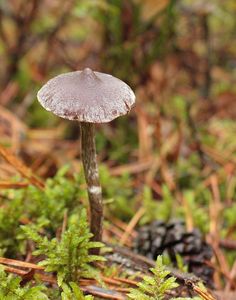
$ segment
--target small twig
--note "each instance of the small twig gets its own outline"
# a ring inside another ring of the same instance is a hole
[[[203,299],[206,300],[216,300],[216,298],[211,294],[207,291],[202,290],[199,286],[194,283],[190,281],[186,281],[186,284],[190,286],[193,290],[194,291]]]

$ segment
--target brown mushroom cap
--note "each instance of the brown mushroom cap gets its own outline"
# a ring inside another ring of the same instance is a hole
[[[120,116],[128,113],[135,102],[135,95],[129,86],[122,81],[108,74],[97,72],[93,72],[91,69],[87,68],[82,71],[78,71],[62,74],[48,81],[39,91],[37,95],[39,101],[44,108],[49,111],[60,117],[72,120],[77,120],[82,122],[101,123],[108,122]]]

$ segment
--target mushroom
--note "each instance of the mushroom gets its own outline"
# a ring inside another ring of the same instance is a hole
[[[104,123],[109,122],[118,117],[127,114],[135,103],[135,95],[129,86],[122,81],[108,74],[97,72],[93,72],[91,69],[87,68],[82,71],[69,72],[55,77],[47,82],[39,91],[37,95],[39,101],[44,108],[49,111],[60,117],[71,120],[75,120],[80,122],[81,136],[81,147],[82,159],[90,206],[90,227],[94,240],[99,241],[102,239],[102,225],[103,215],[102,192],[100,183],[96,156],[95,133],[94,123]]]

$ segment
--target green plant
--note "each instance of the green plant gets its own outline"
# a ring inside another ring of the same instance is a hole
[[[24,242],[18,240],[19,235],[21,234],[21,230],[19,226],[20,224],[20,219],[23,215],[24,211],[23,199],[18,191],[13,191],[13,199],[8,198],[8,194],[4,194],[4,196],[2,199],[0,207],[0,255],[6,255],[11,258],[16,253],[22,253],[24,250]]]
[[[145,209],[145,214],[141,219],[140,224],[145,224],[153,221],[159,219],[167,221],[171,216],[172,212],[173,200],[173,198],[170,191],[166,185],[163,185],[162,190],[162,194],[163,198],[162,201],[155,201],[152,196],[152,193],[150,188],[146,186],[144,187],[143,198],[143,205]]]
[[[108,168],[103,164],[99,169],[100,173],[101,181],[103,188],[103,195],[104,199],[109,201],[109,204],[107,206],[110,212],[115,216],[125,221],[129,220],[133,216],[134,212],[134,194],[132,190],[132,183],[131,178],[129,174],[125,173],[120,176],[111,176]]]
[[[25,253],[25,243],[20,225],[26,221],[34,223],[39,227],[43,224],[48,235],[54,236],[58,230],[62,225],[65,214],[69,216],[78,214],[81,209],[81,199],[87,199],[86,191],[80,187],[84,182],[83,176],[77,175],[72,178],[68,178],[66,175],[69,166],[65,166],[58,171],[54,178],[48,179],[44,190],[40,190],[34,186],[30,186],[25,189],[19,190],[10,190],[2,191],[0,197],[0,255],[5,255],[8,257],[15,257]]]
[[[188,271],[188,266],[184,264],[184,261],[180,254],[177,253],[175,256],[176,256],[177,268],[181,271],[187,273]]]
[[[32,186],[27,189],[25,194],[21,196],[25,198],[25,203],[27,206],[28,214],[32,220],[36,223],[38,219],[42,220],[49,220],[47,228],[53,235],[62,224],[65,212],[69,215],[73,213],[78,213],[81,208],[81,204],[80,200],[87,197],[85,189],[80,188],[84,181],[82,174],[75,176],[71,179],[67,178],[66,175],[69,167],[65,166],[58,171],[54,178],[48,179],[46,183],[45,189],[42,191]]]
[[[158,255],[155,268],[151,268],[150,271],[152,272],[153,276],[144,276],[143,281],[139,283],[138,284],[138,288],[136,289],[131,289],[131,290],[128,296],[129,299],[144,300],[160,300],[164,299],[165,295],[165,293],[177,287],[178,285],[175,278],[171,277],[167,278],[170,273],[170,272],[166,270],[164,265],[163,264],[162,257]]]
[[[203,233],[207,233],[209,228],[209,224],[208,219],[209,219],[207,209],[201,205],[200,201],[200,197],[204,198],[203,197],[203,192],[198,195],[196,194],[197,186],[195,191],[191,190],[187,190],[183,191],[183,197],[185,200],[190,212],[191,212],[194,223],[195,226],[200,229]],[[185,214],[184,213],[184,208],[180,206],[177,210],[177,212],[181,215]],[[205,198],[208,194],[207,195],[207,190],[204,190]]]
[[[83,293],[75,282],[70,282],[69,285],[63,284],[62,285],[62,290],[63,290],[61,294],[61,299],[64,300],[93,300],[94,298],[94,297],[90,295],[84,296]]]
[[[58,284],[60,287],[62,283],[77,282],[80,277],[92,278],[97,277],[98,273],[90,264],[91,262],[104,261],[104,257],[89,254],[89,249],[100,248],[104,245],[99,242],[90,241],[92,235],[89,231],[86,216],[86,211],[82,209],[79,219],[75,218],[75,222],[70,223],[67,230],[63,233],[62,233],[60,241],[55,238],[49,240],[46,236],[42,237],[32,225],[22,226],[23,230],[29,239],[35,242],[36,246],[36,250],[34,251],[34,255],[43,255],[47,257],[39,264],[44,266],[46,271],[51,272],[56,272]]]
[[[21,278],[16,276],[6,274],[2,266],[0,266],[0,299],[9,300],[49,300],[48,296],[42,291],[46,290],[46,287],[40,285],[32,287],[33,286],[27,285],[23,287],[20,286]]]
[[[164,263],[163,265],[163,260],[162,256],[158,256],[156,262],[155,268],[151,268],[152,276],[144,276],[143,281],[138,284],[138,288],[134,289],[131,289],[128,295],[128,299],[143,300],[160,300],[165,299],[165,294],[171,290],[175,289],[178,285],[176,278],[170,275],[170,271],[166,270]],[[171,298],[171,300],[188,300],[192,299],[197,300],[201,299],[197,297],[191,298],[185,298],[179,297],[181,298]]]

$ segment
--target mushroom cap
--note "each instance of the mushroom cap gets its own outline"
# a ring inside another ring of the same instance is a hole
[[[73,120],[77,120],[81,122],[100,123],[108,122],[122,115],[127,114],[135,103],[135,95],[129,86],[119,79],[108,74],[97,72],[93,72],[91,69],[87,68],[82,71],[69,72],[55,77],[47,82],[39,91],[37,95],[39,101],[45,109],[52,112],[56,115],[63,118]]]

